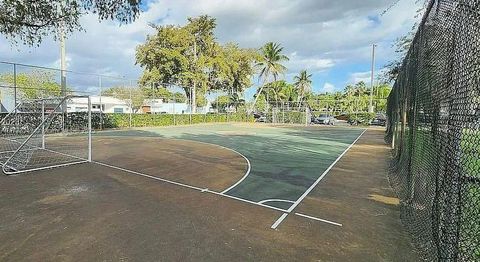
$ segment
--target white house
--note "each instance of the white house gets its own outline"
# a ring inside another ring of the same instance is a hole
[[[131,113],[132,110],[128,102],[123,100],[112,97],[106,96],[90,96],[92,106],[91,111],[94,112],[100,112],[100,107],[104,113]],[[67,112],[84,112],[88,110],[88,100],[84,98],[72,98],[67,104]]]
[[[189,105],[186,103],[171,103],[165,102],[164,103],[162,99],[146,99],[144,102],[144,106],[142,106],[142,112],[144,113],[159,114],[179,114],[188,113],[189,111]]]
[[[187,114],[191,111],[189,103],[167,103],[160,99],[145,99],[144,103],[140,110],[133,112],[128,101],[123,100],[107,96],[90,96],[91,100],[92,108],[91,107],[92,112],[100,112],[100,107],[103,113],[117,113],[162,114]],[[88,100],[84,98],[72,98],[67,104],[67,112],[86,112],[88,109]],[[197,107],[197,114],[203,114],[214,111],[210,102],[209,101],[205,107]]]
[[[189,114],[191,110],[189,103],[174,103],[164,102],[163,99],[146,99],[142,108],[142,113],[159,114]],[[210,102],[209,101],[205,107],[197,107],[197,114],[203,114],[214,111],[213,110]]]

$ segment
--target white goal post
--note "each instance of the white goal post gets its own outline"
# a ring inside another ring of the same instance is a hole
[[[14,174],[81,163],[90,162],[92,158],[91,117],[91,101],[89,96],[74,96],[59,97],[22,101],[8,114],[0,122],[0,163],[5,174]]]

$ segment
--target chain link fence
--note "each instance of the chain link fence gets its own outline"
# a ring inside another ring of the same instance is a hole
[[[479,64],[480,36],[480,0],[451,0],[447,1],[431,0],[428,6],[425,15],[403,64],[393,90],[388,99],[387,115],[388,119],[386,140],[393,145],[393,158],[390,179],[392,185],[396,190],[401,201],[401,215],[404,223],[414,237],[415,242],[423,252],[428,261],[480,261],[480,69]]]
[[[156,83],[145,85],[140,85],[137,80],[127,78],[54,69],[46,67],[6,62],[0,62],[0,115],[5,116],[24,101],[39,99],[64,97],[68,95],[87,95],[91,97],[92,128],[98,130],[109,128],[119,128],[180,125],[219,122],[262,122],[272,124],[310,124],[309,108],[306,102],[291,102],[265,101],[254,106],[252,101],[246,101],[242,95],[219,91],[213,91],[197,90],[197,105],[193,107],[190,99],[192,92],[191,88],[167,83]],[[62,107],[65,113],[86,112],[88,105],[82,101],[74,100]]]

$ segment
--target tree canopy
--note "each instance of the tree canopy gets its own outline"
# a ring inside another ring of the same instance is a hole
[[[282,63],[289,60],[287,56],[283,54],[283,47],[277,43],[269,42],[260,48],[260,54],[258,58],[256,65],[259,71],[259,80],[262,80],[262,84],[255,97],[254,106],[259,98],[258,94],[262,93],[263,87],[270,81],[277,81],[279,75],[285,73],[287,69]]]
[[[51,35],[58,37],[58,29],[62,27],[65,33],[70,33],[75,31],[82,30],[79,20],[81,16],[90,13],[96,14],[100,20],[116,20],[122,23],[126,23],[130,22],[136,18],[140,11],[140,0],[85,0],[65,1],[43,0],[26,1],[12,0],[2,0],[0,3],[0,32],[14,41],[18,41],[28,45],[40,44],[44,37]]]
[[[298,75],[294,77],[294,85],[298,91],[299,97],[299,101],[301,101],[305,95],[311,92],[312,79],[311,81],[312,74],[308,74],[306,70],[302,70]]]
[[[61,85],[55,81],[55,75],[52,73],[39,70],[34,70],[30,72],[16,74],[16,80],[13,74],[6,74],[0,75],[0,81],[7,84],[12,87],[11,89],[6,89],[13,93],[14,92],[13,87],[14,83],[16,83],[16,86],[19,92],[18,95],[23,98],[30,99],[53,97],[60,96],[61,94]],[[69,89],[67,86],[67,92]]]
[[[152,25],[156,30],[156,34],[147,37],[146,42],[138,46],[136,52],[136,62],[145,69],[140,81],[141,85],[150,85],[154,83],[164,83],[177,85],[183,88],[188,99],[196,101],[196,106],[205,104],[205,94],[211,91],[218,90],[234,93],[242,92],[251,85],[251,76],[254,72],[253,65],[257,55],[254,50],[240,48],[237,44],[229,43],[222,45],[216,41],[214,33],[216,26],[216,19],[209,16],[205,15],[194,18],[189,18],[187,24],[183,26],[167,25],[160,26]],[[190,94],[193,88],[194,97]]]

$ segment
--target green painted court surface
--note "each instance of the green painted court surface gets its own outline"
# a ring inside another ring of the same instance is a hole
[[[108,131],[97,133],[98,136],[156,136],[164,138],[170,138],[190,140],[219,145],[235,150],[249,159],[251,166],[251,171],[239,184],[229,190],[225,194],[279,208],[287,210],[298,199],[360,135],[365,130],[359,128],[318,126],[312,127],[290,126],[272,126],[252,124],[217,124],[213,125],[200,125],[142,129],[119,131]]]

